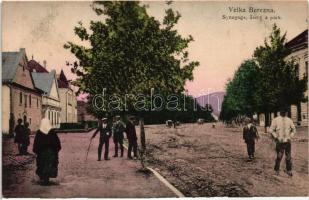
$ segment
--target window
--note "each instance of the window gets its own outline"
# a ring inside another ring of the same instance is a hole
[[[24,95],[25,103],[25,107],[27,107],[27,95]]]
[[[20,105],[22,105],[22,92],[20,92]]]
[[[29,96],[29,106],[30,108],[32,103],[31,100],[31,93]]]
[[[29,118],[29,123],[31,126],[31,118]]]
[[[48,111],[48,118],[50,121],[50,111]]]
[[[37,96],[37,109],[39,106],[39,98]]]

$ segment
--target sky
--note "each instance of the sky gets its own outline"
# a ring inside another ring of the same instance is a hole
[[[307,1],[287,1],[283,2],[277,1],[258,2],[246,1],[237,2],[227,1],[177,1],[172,3],[171,7],[182,15],[176,28],[182,36],[193,35],[194,41],[188,46],[189,58],[194,61],[200,61],[200,66],[194,70],[194,80],[185,84],[190,95],[197,96],[218,91],[224,91],[228,79],[233,77],[234,72],[244,60],[251,58],[255,48],[263,43],[265,38],[270,34],[273,23],[277,24],[282,30],[287,32],[287,40],[291,39],[307,29]],[[15,51],[25,47],[28,59],[33,58],[41,63],[46,59],[48,71],[55,68],[58,74],[62,68],[69,79],[75,79],[74,75],[70,73],[70,68],[65,65],[66,61],[73,62],[75,58],[63,45],[68,41],[80,43],[78,37],[74,35],[74,28],[80,20],[87,26],[91,20],[103,20],[102,16],[96,16],[90,6],[90,2],[84,1],[64,2],[60,1],[56,2],[2,2],[2,51]],[[147,13],[162,21],[165,9],[169,7],[163,2],[146,1],[141,3],[150,5]],[[249,6],[258,9],[273,9],[272,13],[255,13],[255,15],[262,16],[264,20],[250,20]],[[228,16],[246,16],[248,20],[223,19],[223,15]],[[230,12],[231,7],[245,10],[245,12]]]

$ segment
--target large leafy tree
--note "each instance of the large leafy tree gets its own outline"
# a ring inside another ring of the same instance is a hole
[[[74,84],[79,87],[79,91],[88,93],[92,99],[96,94],[102,93],[103,88],[106,88],[105,95],[118,95],[123,103],[126,97],[128,104],[129,112],[135,112],[134,107],[134,97],[130,96],[125,97],[125,94],[142,95],[149,101],[151,87],[156,92],[164,96],[171,94],[179,94],[183,92],[186,80],[193,80],[193,69],[200,64],[195,61],[189,61],[187,47],[193,40],[192,36],[182,37],[174,28],[181,16],[170,8],[166,10],[165,15],[162,22],[147,14],[147,7],[135,1],[102,1],[93,3],[93,9],[97,15],[103,16],[101,21],[90,21],[90,27],[86,28],[81,22],[74,30],[76,35],[83,41],[89,42],[89,46],[78,45],[72,42],[68,42],[63,46],[69,49],[76,57],[79,60],[73,64],[72,70],[78,77]],[[103,114],[101,110],[90,109],[97,115]],[[143,125],[141,126],[141,136],[144,141]],[[144,112],[138,112],[142,118]],[[110,112],[108,108],[103,112]]]
[[[300,78],[298,72],[298,65],[294,58],[286,59],[290,52],[286,45],[286,33],[282,34],[280,29],[274,24],[272,32],[268,39],[265,39],[264,45],[256,48],[253,55],[259,67],[261,75],[259,81],[259,85],[256,96],[257,97],[258,111],[261,113],[265,113],[266,119],[265,127],[269,125],[269,113],[276,112],[283,107],[287,107],[293,104],[298,104],[299,102],[304,100],[304,92],[307,86],[307,78],[305,75]]]
[[[245,60],[240,66],[235,73],[232,80],[229,81],[226,87],[226,95],[223,102],[222,106],[222,110],[220,114],[220,119],[226,121],[230,121],[240,115],[244,115],[250,117],[255,113],[257,108],[256,95],[256,91],[258,87],[259,77],[259,69],[253,60]]]

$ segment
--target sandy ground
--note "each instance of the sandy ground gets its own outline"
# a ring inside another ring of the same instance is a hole
[[[68,134],[58,134],[62,143],[62,149],[60,153],[59,176],[53,180],[54,185],[50,186],[42,186],[38,184],[38,178],[35,174],[35,165],[34,156],[17,156],[16,147],[11,139],[4,139],[3,144],[3,197],[47,197],[51,198],[64,197],[133,197],[172,197],[176,196],[153,175],[146,175],[137,171],[140,167],[139,162],[126,159],[126,151],[124,158],[112,158],[114,145],[110,139],[110,154],[111,160],[98,162],[97,157],[98,136],[95,138],[90,150],[87,162],[85,162],[86,150],[88,146],[91,133],[72,133]],[[31,139],[30,151],[32,148],[33,136]]]
[[[176,129],[168,128],[163,125],[146,126],[146,133],[149,165],[154,168],[183,193],[187,196],[195,197],[200,196],[308,196],[308,128],[297,128],[298,132],[292,144],[292,152],[294,176],[291,178],[284,172],[285,166],[284,157],[281,164],[281,171],[279,177],[274,174],[273,168],[276,155],[275,150],[275,145],[270,138],[268,134],[263,133],[263,128],[259,128],[260,132],[261,138],[256,145],[256,159],[252,162],[248,162],[246,148],[246,146],[242,139],[242,128],[227,128],[221,124],[217,124],[215,129],[211,128],[211,124],[204,124],[202,125],[192,124],[182,125]]]

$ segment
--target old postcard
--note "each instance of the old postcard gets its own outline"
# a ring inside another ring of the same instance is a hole
[[[278,1],[3,1],[1,5],[2,77],[1,104],[2,156],[2,198],[149,198],[184,197],[308,197],[308,1]]]

